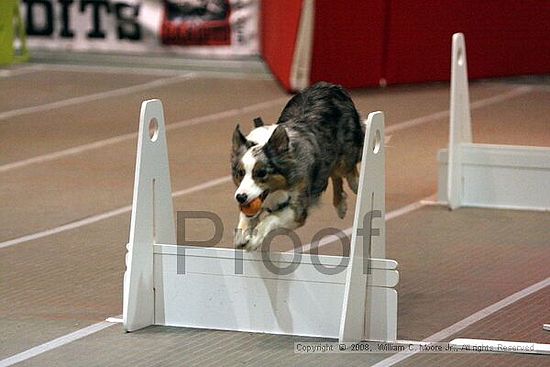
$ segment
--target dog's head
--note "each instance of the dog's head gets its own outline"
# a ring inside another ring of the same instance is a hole
[[[246,204],[259,197],[263,200],[269,193],[279,190],[288,188],[287,170],[290,154],[289,138],[285,128],[281,125],[260,126],[256,128],[246,137],[242,134],[238,124],[233,134],[231,160],[233,181],[237,187],[234,198],[241,204]]]

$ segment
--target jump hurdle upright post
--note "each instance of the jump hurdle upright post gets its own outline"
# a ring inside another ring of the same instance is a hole
[[[152,243],[176,243],[176,239],[173,204],[168,159],[168,150],[161,147],[166,147],[166,140],[163,107],[160,99],[143,102],[141,109],[136,164],[136,168],[129,240],[126,257],[127,270],[124,276],[123,321],[126,331],[132,331],[154,324],[154,306],[155,302],[154,293],[153,248]]]
[[[439,169],[438,188],[438,202],[447,202],[451,210],[463,206],[493,208],[531,210],[550,210],[550,192],[547,188],[550,181],[550,147],[517,146],[473,143],[471,121],[465,40],[463,34],[455,33],[452,39],[452,60],[449,145],[447,150],[441,150],[438,154]]]
[[[396,324],[398,320],[391,320],[397,313],[397,309],[389,311],[388,307],[392,307],[394,303],[384,298],[378,299],[372,303],[370,292],[358,292],[357,289],[369,289],[367,275],[370,271],[366,259],[373,258],[385,258],[385,158],[384,135],[384,116],[382,112],[376,112],[369,115],[367,126],[367,134],[364,144],[356,208],[351,237],[350,260],[347,273],[339,340],[347,342],[367,339],[370,326],[374,323]],[[388,340],[397,340],[397,334],[388,335]],[[376,309],[377,312],[368,313],[366,309]],[[378,319],[369,319],[369,315],[377,315]]]
[[[349,259],[345,257],[310,254],[270,252],[266,261],[266,253],[253,252],[249,253],[229,248],[205,248],[176,244],[164,119],[160,100],[151,100],[143,102],[140,118],[133,207],[124,281],[123,325],[126,331],[133,331],[151,325],[160,325],[336,338],[345,341],[375,340],[392,341],[397,340],[397,293],[395,289],[399,279],[396,261],[385,259],[384,118],[382,111],[373,113],[368,116],[353,232]],[[278,270],[292,268],[292,272],[273,270],[268,264],[277,264]],[[240,261],[239,271],[236,271],[236,261]]]
[[[460,151],[462,144],[472,144],[471,120],[467,65],[466,48],[463,34],[458,33],[453,35],[452,40],[451,92],[450,103],[450,123],[449,144],[448,167],[449,172],[447,184],[447,195],[449,206],[453,209],[457,208],[462,201],[463,190],[462,173],[462,155]]]

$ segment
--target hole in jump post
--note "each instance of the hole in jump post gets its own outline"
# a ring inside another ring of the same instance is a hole
[[[154,142],[157,140],[158,136],[158,128],[159,130],[158,122],[156,118],[152,118],[149,122],[148,128],[148,132],[150,140],[153,142]]]
[[[457,51],[457,61],[459,66],[463,66],[464,64],[464,55],[463,48],[461,47],[459,47]]]
[[[374,154],[377,154],[380,150],[381,145],[382,143],[382,139],[380,130],[376,130],[373,142],[372,150]]]

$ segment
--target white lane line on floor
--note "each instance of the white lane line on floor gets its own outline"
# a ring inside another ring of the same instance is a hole
[[[116,216],[130,212],[132,208],[131,205],[126,206],[88,217],[83,219],[59,226],[13,239],[2,242],[0,242],[0,249],[5,248],[26,242],[38,239],[63,232],[91,224]],[[172,193],[173,198],[186,195],[210,188],[231,181],[231,176],[225,176],[216,179],[210,180],[201,184],[185,189],[177,191]]]
[[[0,77],[3,78],[7,78],[25,74],[41,71],[42,70],[41,68],[36,66],[37,65],[31,65],[29,66],[21,67],[13,69],[1,70],[0,71]]]
[[[181,75],[189,73],[189,71],[180,71],[176,69],[163,69],[143,67],[110,66],[100,65],[90,65],[68,64],[35,64],[36,70],[43,71],[68,72],[79,73],[100,73],[121,75],[122,74],[156,76],[165,76],[163,77]]]
[[[0,166],[0,173],[14,169],[24,167],[33,164],[46,162],[68,156],[73,155],[119,143],[137,138],[137,132],[133,132],[86,144],[77,146],[70,148],[6,164]],[[200,124],[232,117],[238,117],[239,115],[267,108],[281,104],[287,100],[287,97],[284,97],[259,103],[252,105],[228,110],[203,116],[192,118],[169,124],[165,127],[168,131]]]
[[[151,67],[146,66],[142,67],[111,66],[99,65],[57,64],[36,64],[35,71],[56,71],[63,72],[86,73],[127,74],[131,74],[155,76],[163,77],[181,75],[191,71],[198,77],[202,77],[206,78],[213,77],[226,79],[243,78],[251,80],[274,80],[273,76],[266,71],[260,70],[250,72],[244,64],[241,71],[237,69],[216,71],[214,70],[202,70],[185,67],[173,67],[162,69],[158,65]]]
[[[400,216],[404,215],[421,208],[426,205],[426,201],[432,199],[434,195],[428,197],[389,212],[385,213],[385,220],[389,221]],[[319,243],[317,247],[322,247],[340,240],[344,237],[348,237],[351,235],[353,227],[345,228],[340,235],[336,235],[324,237]],[[305,253],[310,252],[312,248],[312,243],[308,243],[300,248],[300,252]],[[290,250],[286,252],[290,252],[294,250]]]
[[[0,367],[8,367],[39,355],[62,346],[90,335],[107,328],[115,324],[106,321],[102,321],[71,333],[52,340],[2,360],[0,360]]]
[[[541,281],[519,291],[483,309],[430,336],[423,340],[423,342],[440,342],[452,336],[479,321],[528,296],[541,290],[550,285],[550,277],[549,277]],[[400,352],[373,365],[372,367],[390,367],[416,354],[416,352]]]
[[[109,317],[104,320],[110,323],[115,323],[122,324],[123,322],[122,314],[118,316]]]
[[[67,99],[35,106],[26,107],[0,113],[0,121],[15,117],[33,113],[43,112],[55,109],[108,98],[112,98],[139,92],[149,89],[160,87],[180,82],[195,77],[195,73],[188,73],[186,74],[160,79],[145,83],[108,91],[91,94]]]

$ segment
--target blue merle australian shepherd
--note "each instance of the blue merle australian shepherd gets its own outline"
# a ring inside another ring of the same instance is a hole
[[[340,86],[321,82],[292,97],[283,110],[276,124],[264,126],[258,118],[254,129],[245,137],[237,124],[233,135],[231,160],[233,180],[237,187],[235,198],[242,208],[261,199],[261,209],[253,214],[241,212],[234,240],[235,246],[250,251],[257,249],[271,231],[281,228],[291,230],[304,225],[310,208],[318,202],[321,195],[326,189],[331,177],[333,188],[333,204],[340,219],[346,215],[347,206],[343,183],[344,177],[353,193],[357,193],[358,183],[357,163],[361,160],[364,135],[364,129],[357,111],[348,93]]]

